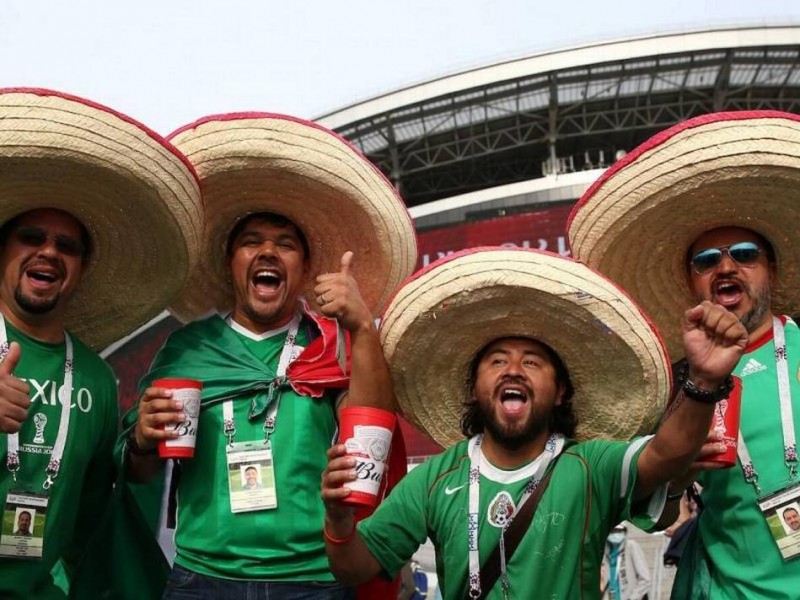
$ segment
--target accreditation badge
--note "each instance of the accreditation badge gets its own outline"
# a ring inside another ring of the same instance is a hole
[[[235,443],[227,446],[226,451],[231,509],[232,513],[250,512],[277,508],[277,498],[271,444],[261,441]]]
[[[43,551],[46,516],[49,499],[45,495],[13,490],[8,493],[4,507],[2,525],[0,532],[0,557],[27,559],[38,559],[42,557]]]
[[[757,500],[759,507],[766,520],[773,538],[784,560],[795,559],[800,553],[800,483],[783,489]]]

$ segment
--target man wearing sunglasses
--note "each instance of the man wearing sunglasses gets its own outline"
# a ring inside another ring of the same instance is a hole
[[[681,557],[672,598],[752,598],[795,599],[800,578],[800,547],[786,542],[775,510],[800,497],[796,437],[800,424],[800,329],[789,316],[800,310],[800,286],[797,279],[800,266],[800,115],[767,111],[707,114],[680,124],[650,139],[608,170],[580,201],[570,218],[569,231],[573,254],[621,284],[653,318],[663,335],[673,359],[682,357],[677,343],[679,332],[670,324],[676,314],[697,300],[709,300],[735,314],[748,331],[748,344],[733,373],[739,379],[725,402],[718,405],[720,416],[738,401],[741,411],[739,429],[727,432],[727,439],[714,428],[690,472],[672,482],[670,501],[661,522],[665,527],[677,514],[682,491],[694,479],[701,483],[704,509]],[[736,464],[717,462],[718,455],[736,443]],[[682,378],[684,360],[674,364],[676,377]]]

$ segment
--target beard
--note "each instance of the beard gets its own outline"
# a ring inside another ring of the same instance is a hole
[[[24,295],[19,286],[17,286],[14,293],[15,301],[22,309],[31,314],[45,314],[55,309],[58,304],[60,297],[60,293],[50,298],[40,299]]]
[[[483,421],[485,429],[490,433],[493,439],[503,447],[509,450],[517,450],[550,429],[550,415],[541,414],[542,410],[537,410],[535,406],[525,421],[521,422],[502,423],[497,417],[495,411],[479,402],[478,407],[480,417]]]
[[[738,319],[746,329],[748,333],[752,333],[756,329],[762,324],[771,307],[771,292],[769,287],[765,286],[753,292],[749,290],[752,300],[752,308]]]

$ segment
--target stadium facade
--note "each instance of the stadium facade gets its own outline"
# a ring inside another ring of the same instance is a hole
[[[545,249],[569,255],[564,225],[572,205],[606,167],[658,131],[692,117],[712,112],[765,109],[800,112],[800,25],[719,29],[667,34],[593,44],[521,58],[463,72],[403,89],[318,117],[317,121],[347,138],[384,172],[404,197],[417,229],[421,266],[465,247],[502,244]],[[162,340],[179,324],[166,316],[104,352],[119,376],[122,407],[128,407],[137,397],[135,386]],[[420,434],[409,430],[409,456],[430,454],[437,448]]]

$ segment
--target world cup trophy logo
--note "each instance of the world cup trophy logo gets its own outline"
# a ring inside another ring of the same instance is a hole
[[[47,423],[47,416],[42,413],[36,413],[34,416],[33,421],[36,429],[36,433],[33,442],[36,444],[42,444],[45,442],[44,435],[44,430]]]

